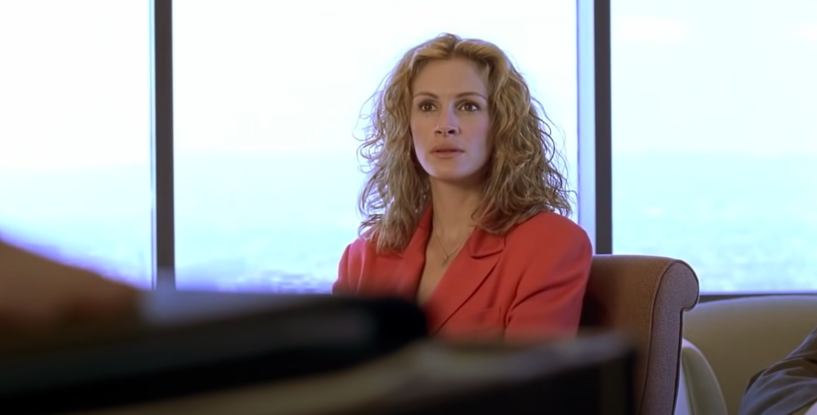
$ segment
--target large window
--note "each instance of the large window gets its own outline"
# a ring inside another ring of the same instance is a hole
[[[682,2],[635,0],[614,0],[612,12],[613,176],[614,252],[664,255],[686,259],[698,272],[703,293],[817,290],[817,122],[817,2],[810,0],[738,2],[699,0]]]
[[[369,98],[406,48],[446,31],[493,41],[509,52],[548,111],[567,161],[571,187],[578,189],[576,2],[556,0],[533,3],[516,0],[497,9],[496,0],[384,2],[367,1],[174,0],[173,5],[173,103],[169,99],[170,52],[151,61],[151,24],[165,31],[154,40],[167,49],[169,20],[152,22],[151,4],[170,5],[161,0],[0,0],[0,230],[2,237],[147,288],[153,284],[154,253],[158,267],[174,268],[178,288],[304,292],[326,292],[334,281],[339,253],[355,238],[359,219],[355,202],[364,178],[355,155]],[[686,260],[699,272],[703,293],[817,290],[817,193],[812,191],[817,175],[817,54],[817,3],[807,0],[760,2],[612,0],[613,252],[671,256]],[[608,250],[607,185],[595,183],[600,193],[587,192],[585,221]],[[607,157],[603,127],[597,164],[591,163],[595,151],[583,151],[584,182],[592,190],[594,165],[603,175]],[[153,180],[175,187],[174,197],[151,186]],[[151,97],[163,107],[151,121]],[[152,175],[151,158],[163,160]],[[151,69],[162,82],[151,84]],[[606,118],[603,98],[598,116]]]
[[[359,220],[355,202],[364,178],[358,169],[355,137],[362,135],[359,116],[364,104],[405,50],[444,31],[489,40],[506,49],[520,67],[555,124],[557,141],[563,145],[574,189],[576,182],[576,4],[560,0],[533,3],[517,0],[497,8],[496,1],[350,1],[175,0],[173,8],[175,124],[176,281],[179,288],[305,292],[327,292],[337,275],[337,262],[345,246],[355,238]]]
[[[0,227],[4,237],[66,261],[87,266],[142,287],[150,287],[152,282],[151,209],[149,4],[143,0],[86,0],[66,2],[59,0],[0,0]]]

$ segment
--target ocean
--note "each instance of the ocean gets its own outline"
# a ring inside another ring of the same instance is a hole
[[[817,290],[817,195],[814,190],[817,177],[817,156],[774,156],[710,155],[655,153],[615,155],[613,177],[614,253],[670,256],[685,260],[697,271],[704,293],[788,292]],[[357,236],[356,197],[363,180],[354,159],[327,155],[294,156],[244,155],[178,155],[176,164],[176,217],[177,287],[184,289],[209,289],[227,291],[328,292],[337,274],[337,262],[345,246]],[[150,286],[152,263],[152,200],[149,165],[132,165],[91,169],[44,172],[0,172],[0,227],[5,238],[26,242],[49,255],[102,270],[112,276],[142,286]]]

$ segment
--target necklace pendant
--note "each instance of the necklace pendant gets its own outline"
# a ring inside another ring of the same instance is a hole
[[[449,259],[447,256],[442,262],[442,266],[444,266],[448,263]]]

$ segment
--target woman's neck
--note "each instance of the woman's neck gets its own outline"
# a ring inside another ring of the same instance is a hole
[[[480,201],[481,194],[479,189],[431,180],[431,195],[433,214],[433,227],[439,238],[446,240],[458,240],[471,231],[474,226],[473,215]]]

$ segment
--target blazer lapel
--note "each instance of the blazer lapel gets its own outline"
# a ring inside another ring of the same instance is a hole
[[[425,307],[430,319],[430,329],[433,333],[437,332],[474,293],[494,269],[504,247],[504,236],[492,235],[477,228],[467,242],[467,252],[461,252],[450,265],[435,289]]]
[[[429,319],[431,333],[437,332],[474,293],[496,266],[505,243],[505,238],[476,229],[467,242],[465,250],[456,256],[434,290],[424,307]],[[432,212],[430,205],[422,215],[417,228],[405,250],[397,255],[398,264],[395,268],[393,278],[390,278],[392,288],[386,290],[410,301],[416,302],[420,279],[425,263],[426,246],[430,237]]]
[[[428,207],[421,217],[419,224],[406,248],[398,256],[400,262],[395,269],[394,274],[392,279],[393,287],[389,292],[395,292],[401,297],[409,301],[416,302],[420,279],[425,263],[425,250],[430,234],[431,211]]]

